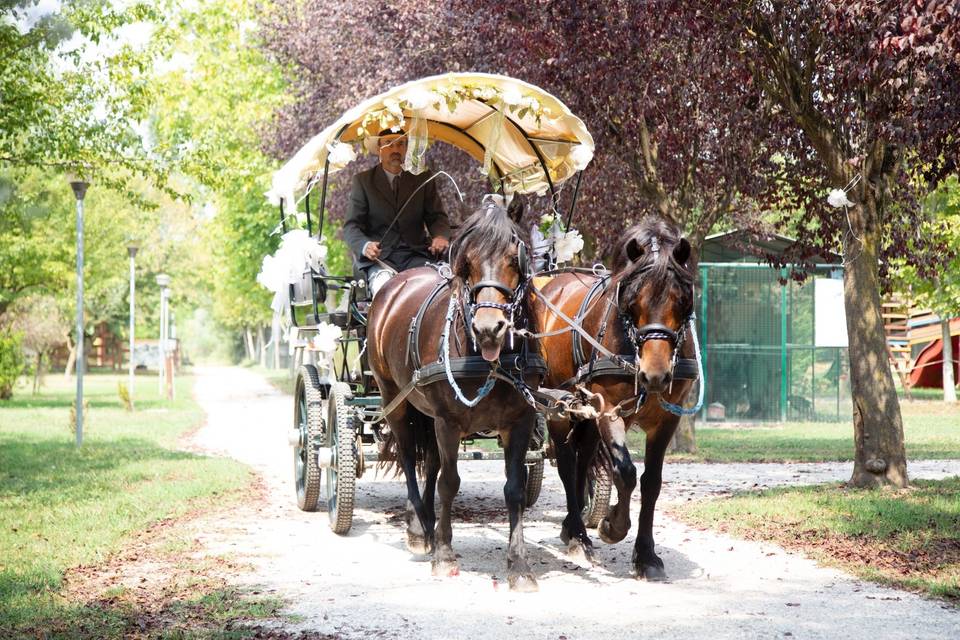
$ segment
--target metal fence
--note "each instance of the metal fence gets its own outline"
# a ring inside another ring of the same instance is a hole
[[[739,263],[705,263],[700,265],[700,285],[698,293],[699,331],[706,375],[705,400],[702,418],[709,421],[758,422],[795,420],[812,421],[843,421],[851,415],[847,353],[845,348],[815,346],[814,325],[816,314],[813,277],[802,284],[786,280],[786,273],[762,265]],[[830,271],[823,270],[816,277],[830,277]],[[843,322],[842,316],[830,320]]]

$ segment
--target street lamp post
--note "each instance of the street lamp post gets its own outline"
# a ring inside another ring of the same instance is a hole
[[[167,325],[167,311],[168,289],[171,279],[169,275],[163,273],[156,275],[156,281],[161,290],[160,305],[160,336],[159,349],[160,361],[158,387],[158,391],[162,396],[166,373]]]
[[[134,373],[135,369],[134,358],[135,334],[135,257],[138,251],[138,246],[131,242],[127,247],[130,262],[129,266],[130,274],[129,317],[129,338],[128,369],[129,373],[128,390],[130,400],[131,408],[133,407],[134,399]]]
[[[84,298],[83,279],[84,255],[84,240],[83,229],[84,199],[89,183],[78,178],[70,182],[76,201],[76,276],[77,282],[76,305],[76,329],[77,351],[75,364],[77,376],[76,399],[76,446],[81,447],[83,434],[83,375],[85,367],[84,342],[84,325],[83,302]]]

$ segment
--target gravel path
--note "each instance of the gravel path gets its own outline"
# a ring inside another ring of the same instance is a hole
[[[402,517],[405,494],[400,480],[375,478],[369,471],[359,483],[353,528],[347,537],[330,532],[324,513],[307,514],[297,510],[292,480],[292,455],[284,432],[292,422],[293,402],[250,371],[232,368],[198,368],[195,391],[208,416],[207,424],[194,436],[191,446],[211,453],[231,456],[252,466],[265,479],[267,500],[240,508],[201,537],[208,553],[233,553],[254,567],[244,578],[256,591],[285,597],[296,620],[287,630],[311,630],[347,638],[576,638],[652,636],[678,638],[960,638],[960,610],[904,592],[865,583],[774,546],[751,543],[690,528],[659,513],[654,537],[672,581],[653,585],[631,577],[630,556],[634,535],[611,547],[596,539],[598,565],[591,567],[567,560],[557,533],[564,514],[562,490],[554,469],[547,467],[541,499],[527,514],[526,539],[541,591],[534,594],[513,594],[507,589],[504,570],[507,530],[502,494],[502,462],[461,462],[462,487],[455,506],[454,548],[461,556],[461,576],[442,580],[431,576],[429,559],[413,556],[405,549]],[[847,479],[851,464],[667,464],[662,501],[684,501],[743,489]],[[960,461],[910,463],[912,478],[939,478],[960,473]]]

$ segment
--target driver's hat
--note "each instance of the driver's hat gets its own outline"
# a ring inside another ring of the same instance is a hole
[[[381,130],[376,136],[369,136],[364,140],[364,144],[367,151],[372,154],[377,154],[380,147],[380,141],[384,138],[394,136],[406,136],[407,134],[405,130],[401,129],[394,130],[389,128]]]

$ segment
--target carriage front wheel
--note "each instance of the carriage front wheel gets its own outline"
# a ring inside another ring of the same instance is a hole
[[[316,368],[311,365],[302,365],[299,370],[295,387],[295,404],[294,427],[291,433],[291,443],[293,447],[294,470],[297,505],[301,510],[310,512],[317,511],[321,485],[321,472],[316,455],[316,448],[322,439],[325,426],[324,394]]]
[[[587,484],[585,494],[585,502],[582,513],[584,523],[587,528],[596,528],[608,513],[609,509],[612,482],[609,472],[606,467],[601,465],[590,468],[587,477]]]
[[[537,501],[540,495],[541,491],[544,473],[544,462],[542,459],[534,462],[527,462],[527,468],[526,497],[526,508],[532,507]]]
[[[346,404],[346,399],[350,393],[349,385],[342,382],[335,382],[331,385],[328,403],[328,427],[325,431],[324,449],[333,458],[325,463],[326,495],[330,528],[337,534],[346,534],[352,525],[358,452],[357,441],[353,413]]]

